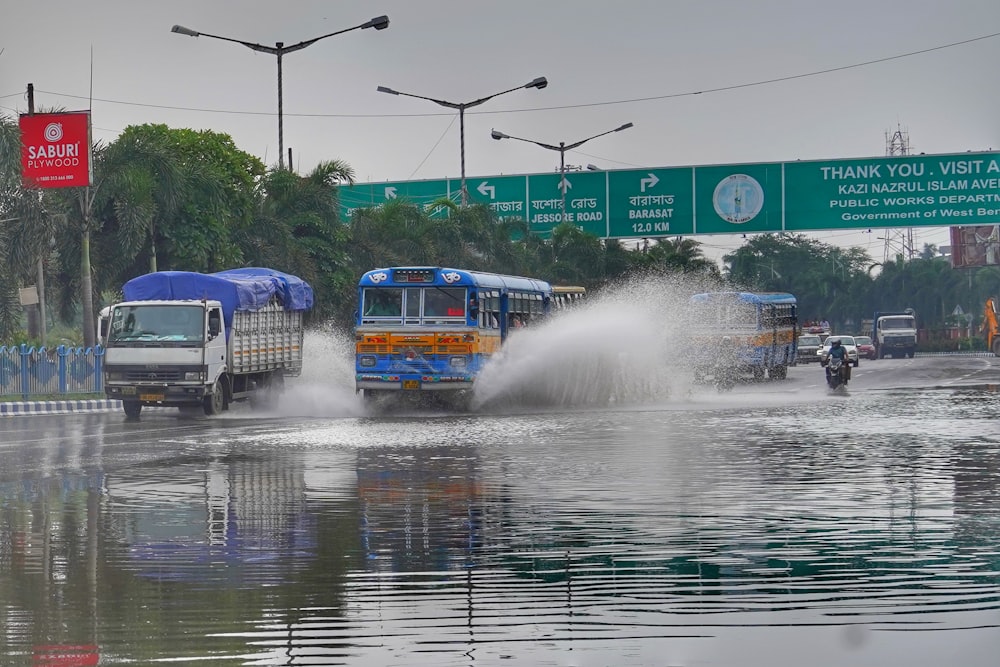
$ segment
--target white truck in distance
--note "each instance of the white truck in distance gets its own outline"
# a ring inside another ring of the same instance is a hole
[[[105,349],[103,375],[105,396],[121,400],[126,417],[138,418],[143,406],[200,407],[207,416],[225,411],[233,401],[259,397],[282,389],[285,377],[301,374],[304,335],[303,314],[314,305],[311,286],[299,278],[270,269],[246,268],[209,274],[175,271],[154,272],[131,280],[122,288],[126,300],[102,311],[101,336]]]
[[[889,356],[895,358],[896,356],[913,358],[917,347],[917,330],[915,316],[913,309],[908,309],[901,312],[894,312],[876,311],[873,320],[873,332],[871,337],[879,359]]]

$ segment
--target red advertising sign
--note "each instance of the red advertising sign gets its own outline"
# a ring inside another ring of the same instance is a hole
[[[92,183],[90,128],[90,111],[60,113],[22,114],[19,119],[22,141],[22,177],[26,187],[51,188],[88,186]]]
[[[97,645],[46,645],[44,646],[35,646],[32,663],[33,667],[89,667],[99,665],[100,659],[99,651]]]

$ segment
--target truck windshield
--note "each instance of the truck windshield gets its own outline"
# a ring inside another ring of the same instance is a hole
[[[882,320],[882,329],[911,329],[915,328],[913,319],[906,317],[899,317],[897,318],[887,318]]]
[[[203,342],[205,335],[204,307],[196,305],[136,305],[115,307],[113,311],[108,334],[108,345],[132,342]]]

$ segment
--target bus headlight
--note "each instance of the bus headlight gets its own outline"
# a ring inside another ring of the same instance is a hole
[[[361,355],[359,358],[359,366],[368,368],[376,366],[376,357],[373,355]]]
[[[465,369],[467,366],[467,358],[460,356],[454,356],[449,358],[449,364],[451,368],[460,369]]]

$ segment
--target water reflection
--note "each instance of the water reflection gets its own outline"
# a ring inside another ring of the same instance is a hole
[[[523,664],[884,664],[888,663],[991,665],[1000,633],[1000,539],[997,505],[1000,430],[995,421],[1000,395],[982,390],[941,390],[852,396],[852,420],[823,419],[800,407],[582,412],[372,420],[355,418],[311,423],[149,420],[141,430],[99,417],[36,422],[2,446],[0,552],[1,654],[27,665],[45,646],[98,646],[103,664],[168,659],[216,664],[464,665],[508,660]]]

